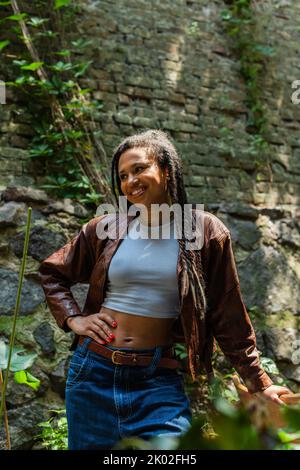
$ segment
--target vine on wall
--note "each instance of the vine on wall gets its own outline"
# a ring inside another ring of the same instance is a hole
[[[6,84],[19,92],[33,118],[33,126],[35,133],[30,146],[30,158],[41,162],[46,175],[46,184],[39,186],[61,197],[69,197],[92,206],[97,205],[103,200],[112,202],[107,177],[107,159],[93,118],[101,109],[103,105],[100,101],[90,99],[90,88],[80,88],[79,80],[87,73],[92,61],[81,60],[91,42],[76,38],[73,33],[77,15],[80,14],[80,7],[69,0],[36,0],[33,5],[25,1],[21,12],[21,4],[15,0],[0,2],[2,29],[6,29],[6,37],[0,37],[0,46],[11,80]]]
[[[266,68],[266,64],[269,58],[273,56],[275,52],[274,48],[264,44],[259,41],[258,27],[258,22],[266,18],[262,15],[256,15],[260,12],[254,10],[252,0],[224,0],[229,7],[221,12],[221,17],[228,35],[232,38],[232,47],[240,63],[240,73],[244,81],[246,88],[246,94],[245,101],[248,111],[246,126],[247,131],[251,137],[251,152],[254,156],[258,168],[267,167],[271,183],[273,181],[270,163],[270,151],[267,136],[268,129],[267,110],[261,97],[261,80]]]

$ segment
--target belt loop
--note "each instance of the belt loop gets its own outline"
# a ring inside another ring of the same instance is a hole
[[[157,346],[156,348],[155,346],[155,351],[153,356],[152,361],[150,365],[147,369],[147,375],[149,374],[150,376],[154,372],[161,358],[162,354],[162,348],[161,346]]]
[[[88,346],[92,340],[93,339],[89,337],[85,337],[82,344],[80,346],[80,353],[85,356],[88,348]]]

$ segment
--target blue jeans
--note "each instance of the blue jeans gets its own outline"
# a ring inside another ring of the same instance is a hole
[[[147,367],[118,365],[87,348],[91,339],[87,337],[82,345],[78,345],[71,359],[66,386],[66,406],[68,426],[68,446],[70,450],[93,449],[111,449],[120,439],[136,436],[146,440],[154,436],[164,435],[171,436],[178,436],[189,429],[191,422],[190,402],[184,390],[183,379],[180,373],[176,370],[164,368],[156,368],[162,353],[162,348],[142,349],[117,348],[106,345],[110,349],[130,352],[153,351],[152,363]]]

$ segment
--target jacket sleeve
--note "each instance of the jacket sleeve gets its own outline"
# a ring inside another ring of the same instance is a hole
[[[254,330],[242,298],[237,270],[232,247],[230,232],[229,230],[218,239],[214,239],[210,240],[210,255],[208,275],[208,303],[207,316],[210,327],[222,351],[243,379],[250,392],[254,393],[265,389],[273,383],[267,374],[260,365],[259,356],[256,346],[256,339]]]
[[[70,287],[77,283],[88,283],[94,266],[96,257],[96,219],[92,219],[91,221],[83,225],[78,235],[57,251],[52,254],[41,263],[38,272],[39,279],[43,288],[48,306],[58,325],[61,328],[66,332],[71,331],[66,323],[66,319],[71,316],[81,315],[82,313],[70,289]]]

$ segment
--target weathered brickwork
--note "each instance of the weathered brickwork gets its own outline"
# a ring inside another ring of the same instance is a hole
[[[231,232],[241,287],[246,306],[255,324],[259,349],[263,355],[274,359],[283,375],[298,392],[300,382],[300,368],[295,356],[299,357],[300,332],[300,106],[291,102],[293,80],[300,80],[299,55],[300,4],[296,1],[278,0],[256,2],[257,42],[275,48],[275,54],[268,59],[259,80],[260,99],[266,107],[267,135],[270,151],[268,160],[255,152],[253,138],[247,131],[246,85],[240,75],[240,60],[233,51],[232,40],[225,31],[220,14],[227,6],[222,0],[165,0],[82,0],[83,12],[78,18],[76,36],[93,41],[84,59],[93,61],[87,78],[81,79],[81,86],[91,88],[90,98],[103,101],[103,108],[94,116],[103,144],[110,159],[114,147],[126,136],[147,128],[160,128],[168,132],[183,159],[185,181],[190,202],[204,203],[204,208],[222,219]],[[71,200],[54,201],[36,188],[44,180],[43,167],[28,159],[28,146],[33,134],[28,108],[9,90],[6,105],[0,105],[0,308],[0,337],[9,338],[16,289],[24,235],[19,226],[25,224],[28,205],[33,206],[32,225],[25,288],[33,295],[27,295],[18,323],[16,343],[39,354],[32,372],[41,379],[43,390],[38,392],[17,389],[11,380],[9,394],[9,414],[14,423],[13,448],[32,448],[34,441],[34,426],[46,416],[46,407],[63,407],[65,381],[71,337],[57,327],[44,301],[36,274],[40,261],[61,246],[79,230],[83,218],[90,216],[85,208]],[[73,292],[82,306],[86,290],[79,284]],[[4,434],[0,434],[0,448],[4,446]],[[5,75],[0,62],[0,81]],[[29,417],[28,424],[24,424],[24,416]]]
[[[82,84],[91,87],[93,97],[104,101],[103,110],[96,118],[109,157],[112,149],[124,136],[147,127],[163,128],[169,132],[184,159],[186,183],[191,200],[195,202],[218,203],[234,199],[249,204],[273,206],[278,203],[291,205],[297,204],[300,192],[300,141],[299,137],[300,107],[291,102],[292,81],[300,78],[297,60],[300,8],[295,2],[262,2],[257,12],[257,28],[262,44],[273,46],[277,52],[268,60],[261,82],[261,98],[266,106],[269,126],[268,140],[271,148],[272,179],[266,164],[257,172],[252,154],[250,138],[245,129],[245,85],[239,74],[240,61],[232,51],[231,40],[225,32],[220,13],[227,6],[221,1],[182,1],[162,2],[141,0],[95,1],[84,1],[84,15],[78,18],[78,28],[83,37],[92,41],[88,57],[94,61],[87,79],[82,80]],[[32,134],[27,114],[18,103],[12,104],[8,98],[8,104],[1,107],[1,170],[1,184],[6,185],[7,181],[34,183],[35,177],[23,151]]]

